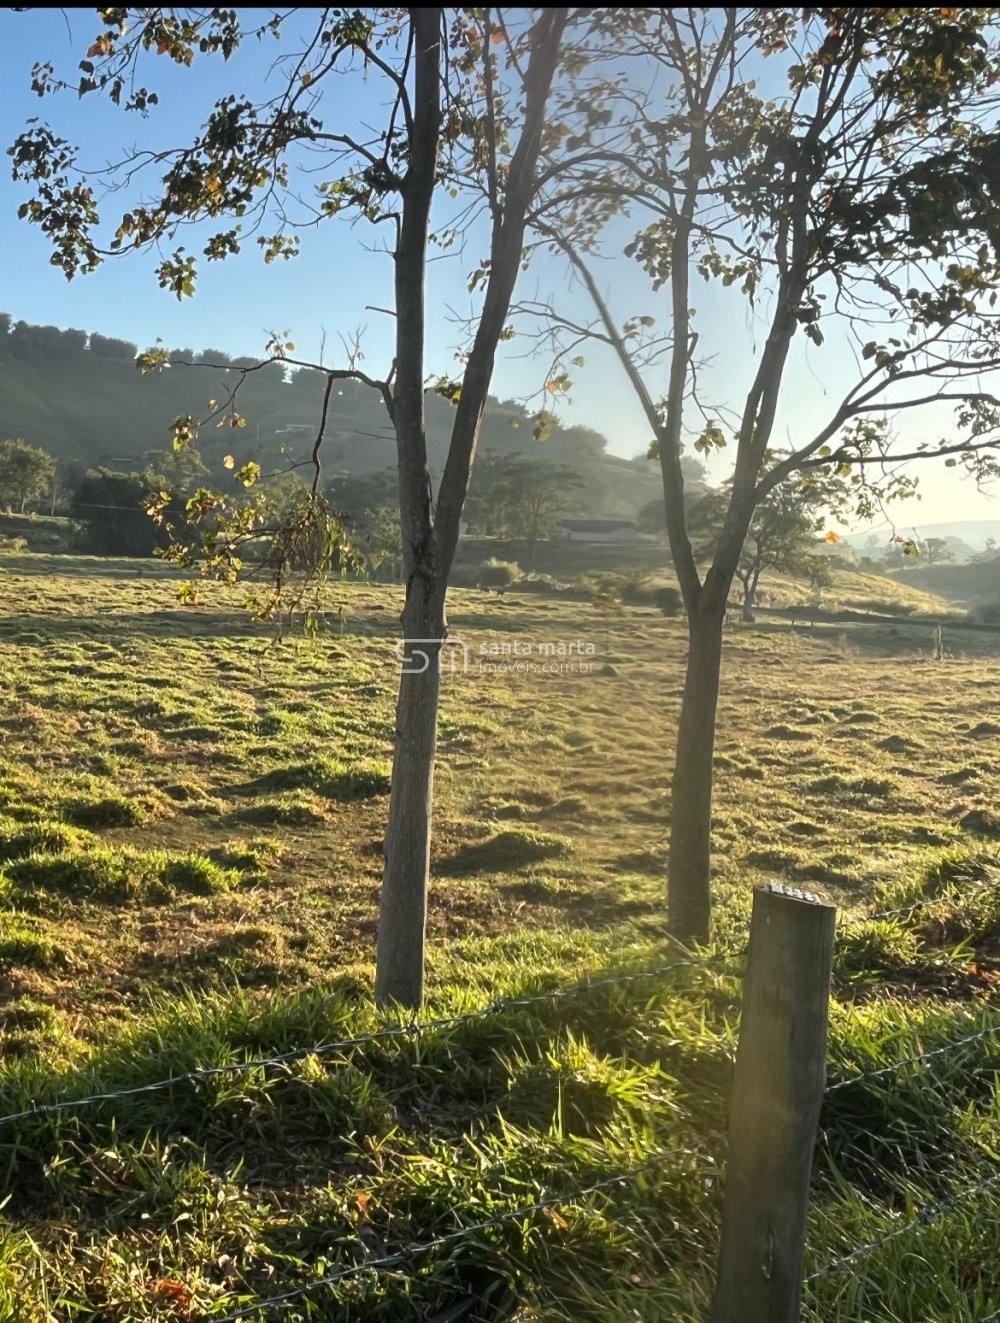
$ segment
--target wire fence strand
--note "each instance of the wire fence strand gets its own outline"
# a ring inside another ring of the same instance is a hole
[[[369,1044],[403,1038],[415,1039],[423,1034],[455,1028],[540,1004],[556,1002],[611,986],[627,986],[643,980],[654,979],[679,969],[704,969],[723,974],[723,968],[713,968],[708,961],[684,959],[642,971],[587,980],[568,987],[523,997],[503,998],[477,1010],[373,1030],[357,1036],[259,1057],[199,1068],[142,1084],[39,1104],[0,1116],[0,1126],[190,1084],[196,1084],[213,1078],[237,1075],[259,1069],[279,1068],[316,1056],[320,1057],[352,1050]]]
[[[214,1323],[234,1323],[260,1311],[286,1308],[304,1296],[367,1272],[398,1267],[435,1250],[501,1225],[534,1215],[554,1206],[564,1206],[633,1179],[645,1167],[618,1174],[563,1195],[548,1195],[531,1204],[508,1210],[493,1217],[422,1242],[414,1242],[391,1254],[341,1269],[277,1295],[247,1304],[234,1311],[214,1319]]]
[[[1000,1031],[1000,1019],[997,1023],[983,1030],[951,1041],[936,1048],[926,1050],[901,1059],[883,1067],[862,1071],[829,1085],[824,1092],[827,1096],[852,1085],[869,1080],[881,1078],[893,1074],[909,1065],[922,1064],[945,1055],[962,1047],[996,1036]]]
[[[840,1271],[860,1259],[868,1257],[886,1245],[921,1227],[929,1226],[960,1205],[963,1201],[1000,1183],[1000,1170],[974,1184],[926,1206],[900,1226],[873,1240],[857,1246],[849,1252],[832,1260],[806,1277],[804,1282],[809,1283]]]

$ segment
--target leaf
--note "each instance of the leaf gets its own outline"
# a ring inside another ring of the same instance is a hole
[[[496,30],[492,32],[490,40],[492,44],[496,45],[503,44],[504,40],[505,40],[503,32],[499,30]]]
[[[544,1204],[541,1209],[542,1213],[547,1217],[558,1230],[569,1230],[569,1224],[565,1218],[555,1209]]]
[[[839,534],[832,530],[831,530],[826,533],[824,539],[825,543],[832,545],[838,543],[841,539]]]
[[[235,458],[231,453],[224,456],[222,461],[223,465],[226,469],[233,469],[235,466]]]
[[[175,1279],[164,1278],[156,1281],[153,1287],[153,1293],[183,1307],[187,1308],[191,1304],[192,1294],[190,1288],[184,1283]]]

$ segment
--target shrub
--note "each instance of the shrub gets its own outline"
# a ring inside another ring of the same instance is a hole
[[[627,571],[622,577],[622,582],[620,592],[622,602],[629,605],[654,604],[657,590],[650,585],[651,571],[641,570]]]
[[[665,615],[669,617],[676,617],[682,613],[683,605],[683,599],[679,589],[671,586],[666,586],[655,590],[653,601],[656,607]]]
[[[522,577],[522,571],[516,562],[503,561],[493,557],[481,563],[476,574],[476,582],[487,587],[507,587]]]
[[[976,623],[987,624],[1000,624],[1000,601],[977,604],[970,612],[970,616]]]
[[[562,585],[550,575],[538,574],[519,579],[512,585],[518,593],[540,595],[558,592]]]

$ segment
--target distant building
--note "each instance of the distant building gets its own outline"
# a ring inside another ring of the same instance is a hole
[[[634,522],[621,518],[592,518],[590,519],[564,519],[561,524],[562,535],[568,540],[591,542],[632,542],[637,540],[638,534]]]

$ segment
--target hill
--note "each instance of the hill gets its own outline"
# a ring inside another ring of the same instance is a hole
[[[129,341],[19,322],[0,313],[0,437],[23,437],[64,460],[87,466],[129,467],[125,461],[165,446],[169,424],[180,414],[203,418],[211,411],[210,400],[224,402],[238,382],[238,369],[254,366],[254,359],[234,359],[219,350],[176,349],[172,355],[192,364],[142,376],[135,369],[137,346]],[[281,469],[309,458],[320,417],[324,379],[319,372],[287,369],[277,362],[254,371],[239,387],[238,406],[246,428],[204,428],[197,443],[211,471],[220,476],[222,456],[259,460],[266,469]],[[520,403],[490,398],[483,423],[480,446],[502,454],[517,451],[575,466],[585,483],[573,496],[578,509],[630,517],[661,492],[657,466],[643,459],[628,460],[606,453],[607,439],[589,427],[556,427],[544,445],[534,439],[531,419]],[[323,450],[324,467],[331,476],[340,473],[362,476],[395,467],[395,442],[379,393],[346,381],[336,391]],[[432,473],[438,477],[445,461],[453,406],[430,391],[427,396],[428,440]]]
[[[921,539],[940,538],[946,540],[958,560],[970,552],[976,553],[985,549],[988,541],[1000,542],[1000,520],[960,520],[955,521],[921,524],[915,530]],[[892,531],[887,523],[873,530],[869,529],[847,535],[842,539],[843,543],[862,555],[880,555],[884,553]],[[902,532],[911,536],[914,530],[905,527]]]
[[[952,603],[965,606],[1000,600],[1000,556],[993,559],[960,565],[946,564],[903,569],[892,572],[892,577],[901,584],[912,585],[948,598]]]

